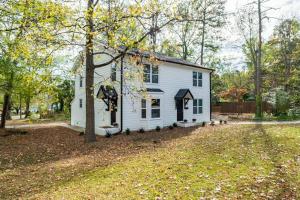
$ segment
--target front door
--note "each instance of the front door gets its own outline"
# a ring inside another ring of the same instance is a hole
[[[176,107],[177,105],[177,121],[183,121],[183,110],[184,112],[183,107],[183,100],[177,100],[176,105],[177,103]]]
[[[116,111],[111,111],[111,125],[113,125],[116,121]]]

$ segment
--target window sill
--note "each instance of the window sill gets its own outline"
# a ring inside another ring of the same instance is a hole
[[[150,118],[151,121],[160,120],[162,119],[160,118]]]

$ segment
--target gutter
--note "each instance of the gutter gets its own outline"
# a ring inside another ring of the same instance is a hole
[[[210,82],[209,80],[210,84],[210,122],[212,119],[212,86],[211,82],[212,84],[211,77],[211,76],[213,72],[212,70],[209,74],[209,78]]]
[[[122,133],[123,131],[123,62],[124,56],[122,56],[121,59],[121,63],[120,78],[120,102],[121,100],[120,105],[120,129],[118,133]]]

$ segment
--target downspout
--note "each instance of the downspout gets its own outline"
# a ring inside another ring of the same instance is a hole
[[[209,76],[210,82],[209,80],[210,84],[210,122],[212,119],[212,88],[211,81],[212,83],[211,78],[212,71],[211,73],[210,71]]]
[[[122,133],[123,129],[123,62],[124,56],[122,56],[121,59],[121,63],[120,78],[120,102],[121,100],[120,105],[120,129],[118,133]]]

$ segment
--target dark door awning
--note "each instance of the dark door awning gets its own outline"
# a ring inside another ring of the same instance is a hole
[[[180,89],[175,96],[175,100],[189,99],[190,100],[195,98],[193,96],[189,89]]]
[[[114,87],[110,86],[107,86],[101,85],[97,94],[97,98],[102,99],[104,101],[108,108],[106,109],[107,111],[112,110],[116,111],[117,109],[118,94],[117,93]]]

